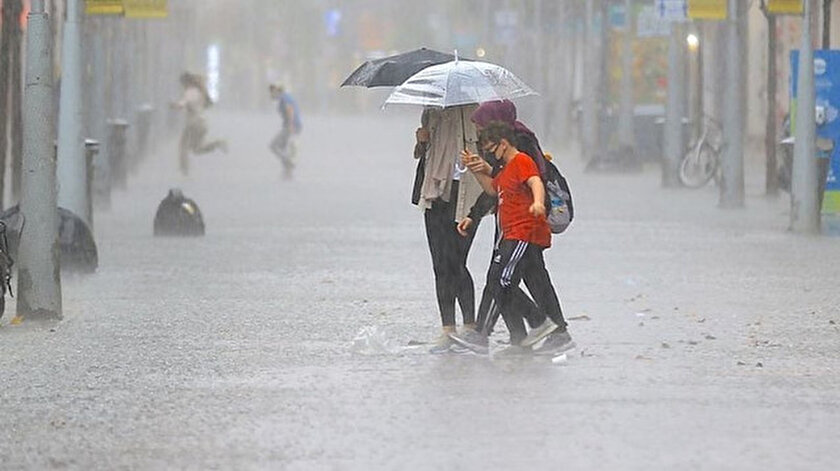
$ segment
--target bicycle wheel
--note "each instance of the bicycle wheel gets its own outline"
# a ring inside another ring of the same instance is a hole
[[[703,142],[699,149],[693,148],[688,151],[681,163],[679,171],[679,178],[683,185],[692,188],[699,188],[705,186],[714,175],[717,168],[717,157],[713,148],[708,144]]]

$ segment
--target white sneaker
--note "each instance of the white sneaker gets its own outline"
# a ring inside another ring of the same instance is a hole
[[[549,319],[546,319],[541,325],[531,330],[525,339],[519,345],[528,347],[532,346],[547,336],[559,327],[559,326]]]

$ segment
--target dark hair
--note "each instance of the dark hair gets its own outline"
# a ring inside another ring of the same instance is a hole
[[[180,75],[179,79],[181,83],[185,88],[192,87],[198,88],[202,94],[205,102],[205,106],[209,107],[214,104],[212,99],[210,96],[205,83],[204,77],[198,74],[194,74],[189,72],[184,72]]]
[[[516,135],[512,126],[502,121],[490,121],[479,133],[478,137],[479,145],[482,147],[489,143],[496,144],[500,143],[502,139],[507,140],[510,144],[515,145],[516,141]]]
[[[179,80],[183,86],[196,86],[200,87],[202,84],[202,78],[198,74],[194,74],[189,72],[184,72],[180,75]]]

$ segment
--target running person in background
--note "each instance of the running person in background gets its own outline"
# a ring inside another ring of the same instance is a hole
[[[272,140],[270,144],[270,149],[281,161],[283,165],[285,178],[290,179],[292,175],[295,165],[295,154],[294,145],[292,141],[293,137],[301,132],[302,128],[300,113],[297,103],[291,95],[285,90],[283,85],[279,84],[270,84],[269,89],[272,99],[277,100],[277,108],[282,120],[282,128]]]
[[[179,167],[182,174],[186,176],[189,172],[189,154],[203,154],[218,150],[227,153],[227,142],[219,138],[210,142],[204,142],[208,131],[204,115],[204,111],[212,105],[212,101],[208,93],[203,79],[200,75],[184,72],[179,79],[184,91],[182,97],[176,102],[172,103],[172,107],[186,110],[185,126],[182,132],[179,145]]]

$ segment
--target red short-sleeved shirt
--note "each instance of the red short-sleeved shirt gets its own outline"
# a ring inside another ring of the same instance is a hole
[[[524,241],[544,247],[550,247],[551,233],[545,217],[535,217],[528,211],[533,201],[533,194],[526,182],[531,177],[535,176],[539,177],[539,172],[533,160],[526,154],[520,152],[509,162],[503,168],[493,180],[493,184],[498,194],[498,212],[503,239]]]

